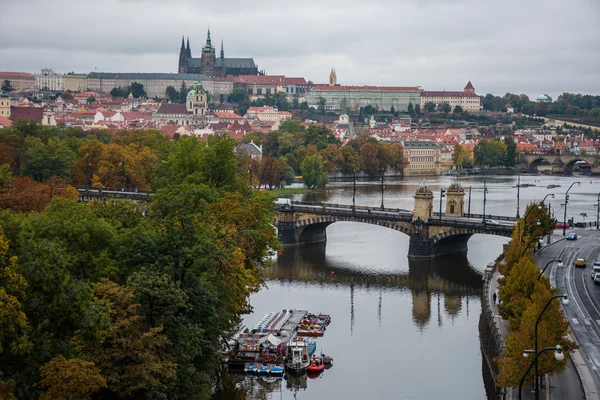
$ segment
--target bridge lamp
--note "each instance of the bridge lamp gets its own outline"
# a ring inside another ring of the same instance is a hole
[[[440,191],[440,204],[439,219],[440,223],[442,219],[442,200],[444,196],[445,198],[445,191],[446,190],[442,189]]]

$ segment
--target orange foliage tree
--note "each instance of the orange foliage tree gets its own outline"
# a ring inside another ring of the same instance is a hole
[[[43,183],[37,182],[28,177],[16,177],[12,179],[12,186],[0,189],[0,208],[7,209],[18,212],[40,212],[46,209],[53,197],[60,197],[76,200],[78,196],[77,190],[73,187],[67,184],[64,179],[54,177],[47,182]]]

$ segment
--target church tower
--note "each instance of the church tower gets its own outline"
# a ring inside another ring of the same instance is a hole
[[[192,58],[191,50],[189,40],[189,36],[187,39],[187,44],[186,53],[188,58]]]
[[[202,50],[201,63],[201,73],[207,76],[213,76],[215,63],[216,59],[215,48],[212,46],[210,34],[210,28],[208,28],[206,43]]]
[[[334,68],[332,68],[329,77],[329,86],[336,86],[337,84],[337,80],[336,73]]]
[[[202,119],[205,117],[207,110],[207,98],[206,93],[202,86],[199,80],[195,82],[194,89],[189,91],[186,97],[186,107],[187,111],[191,113],[195,119]]]
[[[464,90],[464,92],[475,94],[475,89],[470,80],[469,81],[465,87]]]
[[[186,50],[184,42],[184,38],[182,35],[182,39],[179,58],[178,73],[187,73],[187,58],[192,56],[188,56],[189,46],[189,38],[188,41],[188,49]]]

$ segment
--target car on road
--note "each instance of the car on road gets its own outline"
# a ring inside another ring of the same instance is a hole
[[[594,279],[594,275],[598,273],[600,273],[600,263],[598,262],[594,262],[592,266],[591,278]]]
[[[500,223],[492,219],[485,219],[485,224],[490,225],[500,225]]]
[[[570,229],[570,225],[567,223],[557,222],[555,225],[555,229]]]
[[[274,200],[274,204],[277,205],[290,206],[291,204],[291,199],[287,198],[277,198]]]
[[[569,232],[567,235],[566,240],[577,240],[577,238],[578,238],[576,233],[574,232]]]
[[[582,268],[586,267],[586,260],[583,258],[577,258],[575,261],[575,267],[582,267]]]
[[[600,285],[600,273],[597,273],[593,275],[594,284],[598,285],[599,283]]]

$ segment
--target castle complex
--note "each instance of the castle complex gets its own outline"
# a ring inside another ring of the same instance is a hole
[[[212,43],[209,29],[207,35],[206,44],[202,49],[201,58],[193,58],[188,37],[186,47],[183,36],[182,39],[179,58],[178,73],[183,74],[202,74],[211,77],[223,77],[231,75],[261,75],[256,64],[252,58],[225,58],[224,53],[223,41],[221,44],[220,56],[216,58],[216,50]]]

